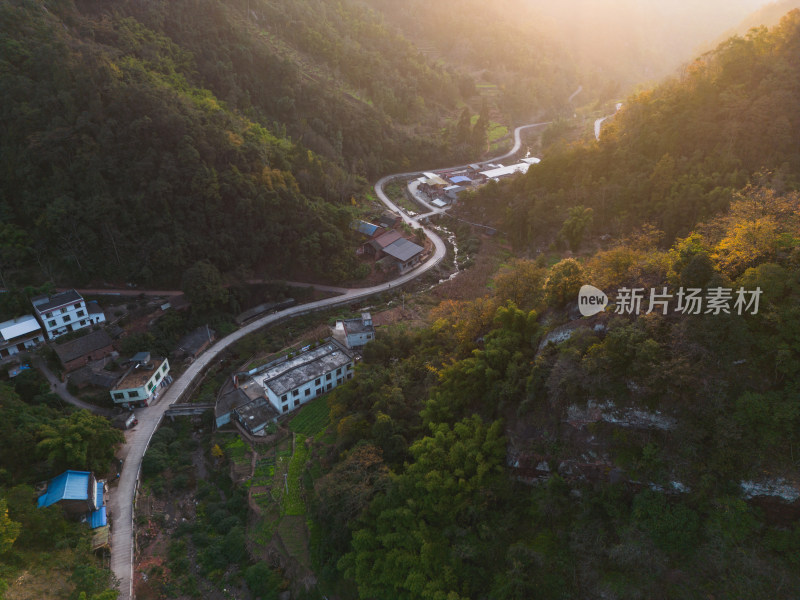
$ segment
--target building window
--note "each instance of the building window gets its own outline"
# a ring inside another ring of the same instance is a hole
[[[315,385],[320,385],[321,383],[321,379],[319,378],[318,377],[315,381]]]
[[[166,374],[167,366],[167,362],[163,363],[161,367],[161,371]]]
[[[332,377],[331,373],[327,373],[329,374],[326,374],[326,381],[330,381]]]
[[[342,378],[338,378],[337,381],[337,385],[341,385],[343,383],[343,379]]]
[[[326,387],[326,390],[330,390],[332,388],[332,384],[330,383],[328,383]]]
[[[124,399],[125,395],[124,392],[114,392],[113,396],[114,396],[115,399]]]
[[[309,396],[311,392],[311,390],[310,389],[306,389],[304,393],[305,396]]]
[[[316,395],[319,396],[323,392],[322,388],[317,388],[316,391]]]
[[[159,372],[157,372],[155,376],[155,378],[156,382],[160,381],[161,377],[161,373]]]
[[[342,369],[340,368],[342,367],[338,368],[336,372],[337,376],[342,374]]]
[[[352,379],[353,375],[352,373],[348,373],[347,377],[348,381],[350,379]]]
[[[48,312],[45,314],[45,318],[50,318],[54,315],[53,314],[52,312]]]
[[[131,398],[137,398],[139,395],[138,390],[128,391],[128,397]]]
[[[48,321],[48,327],[52,327],[51,328],[56,326],[56,322],[55,320],[52,320]]]
[[[286,402],[287,400],[287,394],[285,394],[281,396],[281,400],[282,402]]]
[[[289,408],[288,405],[283,405],[282,410],[285,414],[286,411],[287,413]]]
[[[352,370],[353,366],[352,363],[348,363],[347,365],[347,369],[350,370]]]
[[[294,402],[294,407],[295,407],[299,406],[300,402],[299,398],[298,400],[297,398]]]
[[[80,310],[76,313],[77,317],[81,317],[85,316],[85,312],[82,310]]]
[[[299,395],[299,391],[300,390],[296,389],[292,391],[292,395],[295,397]]]
[[[64,315],[63,318],[64,323],[68,323],[71,319],[72,318],[68,315]]]
[[[149,382],[148,385],[148,391],[152,391],[155,386],[152,382]]]
[[[80,303],[76,303],[75,305],[74,303],[74,308],[78,309],[82,306],[81,305]]]

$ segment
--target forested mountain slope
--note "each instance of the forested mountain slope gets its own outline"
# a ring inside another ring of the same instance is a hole
[[[751,187],[733,201],[730,213],[709,221],[666,251],[646,239],[594,255],[583,263],[568,257],[548,268],[545,261],[512,260],[494,279],[492,293],[472,301],[445,301],[432,312],[432,324],[423,330],[384,332],[366,348],[355,379],[331,393],[331,414],[337,434],[330,472],[316,483],[316,523],[325,534],[314,550],[331,586],[347,598],[523,599],[596,598],[793,598],[800,583],[800,482],[797,478],[797,445],[800,428],[800,319],[800,195]],[[614,302],[620,287],[644,287],[645,299],[638,313],[609,310],[591,319],[575,319],[579,287],[591,282],[606,290]],[[758,309],[736,310],[734,293],[725,310],[679,311],[678,286],[697,287],[706,298],[718,287],[762,291]],[[649,289],[673,293],[665,314],[658,305],[648,314]]]
[[[285,276],[299,270],[340,280],[357,275],[348,229],[352,198],[365,190],[366,177],[447,156],[447,139],[438,129],[417,131],[413,123],[431,111],[454,111],[464,77],[421,58],[409,42],[383,28],[376,18],[349,3],[185,0],[173,2],[13,1],[0,5],[0,87],[4,101],[0,110],[0,226],[3,230],[0,266],[4,286],[51,280],[122,280],[174,286],[187,266],[208,258],[223,272],[258,269],[268,275]]]
[[[540,247],[550,242],[573,208],[593,208],[593,229],[597,234],[623,235],[647,222],[666,233],[666,242],[688,233],[695,224],[727,208],[733,191],[752,181],[774,186],[778,191],[797,188],[800,171],[800,63],[796,60],[800,47],[800,12],[792,11],[774,30],[756,29],[744,38],[733,38],[687,68],[681,76],[628,99],[620,112],[604,126],[599,144],[593,140],[553,149],[542,163],[529,170],[526,176],[495,190],[491,185],[479,193],[474,205],[499,219],[517,245]]]
[[[433,3],[416,0],[397,2],[389,0],[361,0],[365,4],[374,8],[384,15],[388,26],[399,29],[429,55],[467,69],[476,80],[497,85],[503,90],[497,102],[515,121],[528,120],[536,116],[570,111],[566,100],[581,82],[581,77],[556,30],[546,31],[536,13],[521,0],[507,0],[489,3],[476,0],[441,0]]]

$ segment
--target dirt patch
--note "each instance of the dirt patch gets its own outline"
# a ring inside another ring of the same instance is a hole
[[[397,307],[372,314],[373,320],[373,324],[377,327],[391,325],[401,322],[413,328],[423,327],[427,324],[424,315],[415,308],[409,305],[405,309]]]
[[[42,566],[37,566],[26,570],[17,575],[15,579],[9,582],[10,586],[3,597],[9,600],[59,600],[67,597],[72,588],[67,582],[72,572],[68,570]]]

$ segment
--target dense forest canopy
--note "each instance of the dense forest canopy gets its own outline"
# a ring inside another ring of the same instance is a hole
[[[484,187],[473,201],[474,207],[502,221],[504,229],[519,247],[540,248],[547,245],[561,225],[566,225],[576,209],[592,209],[592,230],[599,234],[626,235],[646,222],[664,232],[666,243],[688,233],[695,224],[727,209],[733,193],[749,182],[773,186],[779,191],[797,188],[800,169],[800,111],[796,99],[800,93],[800,65],[796,59],[800,50],[800,12],[791,11],[774,30],[754,29],[744,38],[735,37],[719,46],[716,51],[697,60],[679,76],[626,100],[621,111],[604,126],[599,143],[592,140],[553,148],[542,163],[512,183]]]
[[[800,195],[750,187],[733,202],[729,213],[706,222],[665,251],[654,237],[615,247],[581,263],[569,257],[548,268],[543,261],[513,260],[494,277],[492,294],[472,301],[446,301],[432,311],[432,325],[421,330],[386,333],[367,346],[355,380],[330,394],[331,414],[337,433],[332,470],[316,484],[316,517],[326,537],[318,549],[322,569],[352,598],[623,598],[792,597],[797,588],[800,539],[796,508],[748,500],[741,484],[796,476],[796,446],[800,429],[798,305],[800,298]],[[590,280],[611,293],[616,287],[762,288],[758,313],[660,314],[614,315],[612,311],[580,323],[566,336],[547,337],[569,319],[580,286]],[[375,483],[364,491],[361,480]]]
[[[258,271],[273,277],[299,272],[340,281],[359,276],[349,232],[353,199],[365,191],[366,180],[386,171],[424,165],[448,155],[450,134],[440,127],[437,115],[454,111],[461,95],[475,93],[469,77],[422,57],[408,41],[384,27],[376,15],[351,3],[183,0],[175,2],[41,2],[20,0],[0,6],[3,48],[0,87],[3,91],[0,202],[0,269],[4,287],[48,280],[123,280],[152,285],[175,285],[184,270],[198,261],[209,260],[224,273]]]

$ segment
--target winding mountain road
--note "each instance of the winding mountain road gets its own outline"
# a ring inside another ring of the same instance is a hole
[[[390,200],[383,190],[384,185],[392,179],[410,177],[419,173],[413,172],[385,176],[374,185],[377,196],[385,206],[401,215],[405,223],[421,228],[434,245],[434,253],[428,260],[409,272],[389,282],[366,288],[341,288],[344,292],[338,296],[292,307],[260,318],[218,341],[209,348],[148,407],[135,412],[140,423],[134,428],[125,432],[126,442],[117,455],[124,460],[117,486],[109,491],[107,503],[112,522],[111,569],[118,582],[120,592],[119,600],[131,600],[133,595],[134,537],[133,517],[136,493],[144,454],[167,409],[180,398],[204,372],[230,346],[250,334],[277,321],[344,304],[348,304],[398,287],[420,276],[438,265],[446,255],[446,247],[441,238],[418,221],[419,217],[410,217]],[[512,149],[504,155],[484,161],[480,164],[501,160],[517,153],[521,147],[521,132],[526,129],[543,125],[548,123],[537,123],[517,127],[514,133],[515,143]]]

